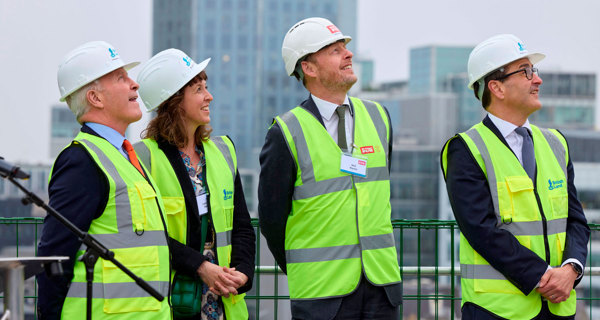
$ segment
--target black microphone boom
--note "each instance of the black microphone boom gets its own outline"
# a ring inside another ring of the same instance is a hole
[[[30,175],[22,171],[21,171],[20,167],[16,166],[13,165],[8,162],[4,161],[2,157],[0,157],[0,177],[5,178],[10,177],[14,177],[20,179],[27,179],[31,176]]]

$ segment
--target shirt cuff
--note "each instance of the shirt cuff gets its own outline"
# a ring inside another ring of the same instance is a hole
[[[584,269],[582,264],[581,263],[581,262],[576,259],[572,258],[570,258],[566,260],[561,264],[561,267],[566,266],[564,265],[568,264],[572,262],[575,263],[579,266],[582,271],[578,276],[576,279],[577,280],[578,280],[582,277],[584,273]]]

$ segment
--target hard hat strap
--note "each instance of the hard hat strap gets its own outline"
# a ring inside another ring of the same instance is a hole
[[[483,99],[483,95],[485,88],[485,76],[477,81],[479,85],[478,88],[478,97],[480,101]]]
[[[296,65],[294,72],[297,74],[298,80],[302,82],[304,78],[304,74],[302,68],[302,61],[306,60],[303,58],[301,59],[300,59]]]

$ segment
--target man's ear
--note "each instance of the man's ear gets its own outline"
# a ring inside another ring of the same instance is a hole
[[[488,90],[489,90],[491,95],[492,95],[498,99],[502,100],[505,96],[505,92],[506,88],[502,82],[497,80],[492,80],[488,82]]]
[[[86,98],[90,106],[96,108],[103,108],[103,101],[104,97],[100,91],[93,89],[91,89],[86,92]]]
[[[316,65],[314,62],[310,62],[310,61],[305,60],[301,62],[302,70],[305,75],[305,77],[308,76],[312,78],[316,77]]]

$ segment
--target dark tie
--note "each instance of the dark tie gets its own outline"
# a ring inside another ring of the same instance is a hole
[[[145,175],[140,165],[133,147],[130,142],[126,139],[123,142],[123,146],[124,150],[128,153],[129,159],[133,166],[145,177]]]
[[[343,150],[347,150],[346,132],[345,129],[345,106],[347,105],[340,105],[335,110],[338,115],[339,119],[338,124],[338,146]]]
[[[535,171],[536,165],[533,144],[531,137],[527,128],[523,127],[519,127],[515,129],[515,132],[523,137],[522,152],[522,161],[523,167],[531,179],[534,180],[535,175]]]

